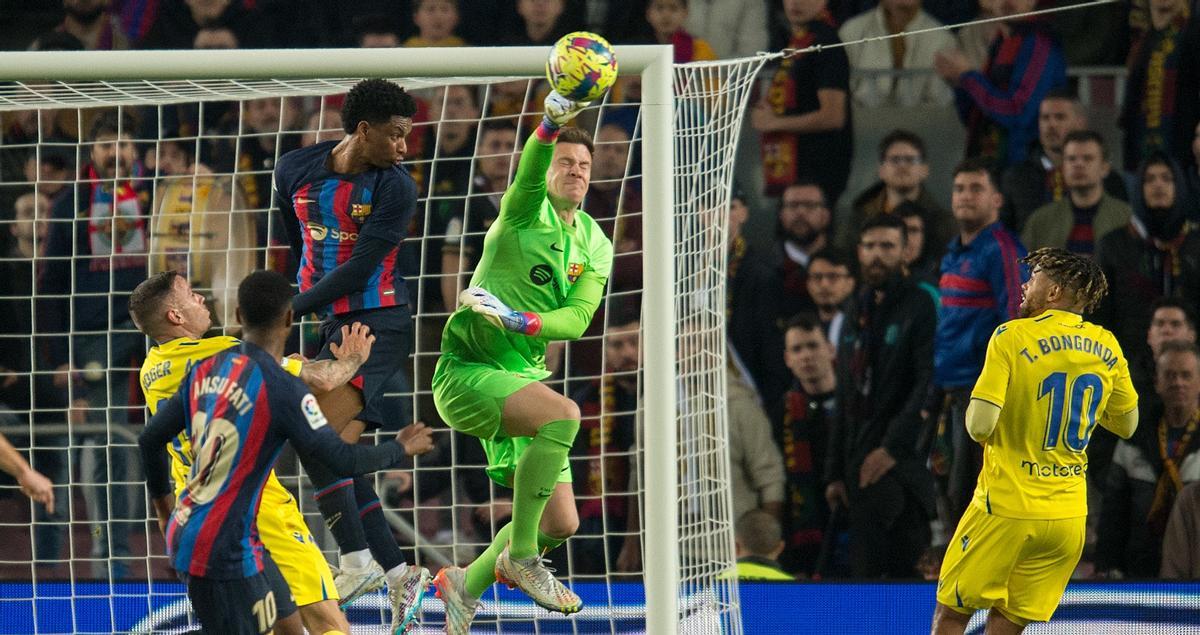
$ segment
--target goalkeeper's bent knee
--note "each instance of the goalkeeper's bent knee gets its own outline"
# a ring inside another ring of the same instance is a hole
[[[535,436],[542,437],[568,448],[572,447],[580,426],[580,421],[576,419],[564,419],[547,423],[539,428]]]

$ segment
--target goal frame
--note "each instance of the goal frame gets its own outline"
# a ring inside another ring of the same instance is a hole
[[[643,554],[647,633],[676,634],[680,615],[680,573],[676,401],[674,222],[674,138],[673,48],[665,45],[630,45],[617,47],[621,73],[639,73],[642,78],[642,191],[645,213],[643,219],[643,349],[645,385],[644,473]],[[540,76],[545,69],[546,47],[494,47],[463,48],[377,49],[277,49],[48,52],[13,52],[0,56],[0,81],[109,81],[128,80],[283,79],[353,77],[426,78]]]

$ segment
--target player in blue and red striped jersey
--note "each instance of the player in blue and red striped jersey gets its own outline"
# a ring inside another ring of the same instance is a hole
[[[243,343],[200,362],[192,369],[182,390],[163,403],[138,438],[148,486],[173,565],[187,583],[189,597],[206,633],[271,633],[277,618],[290,616],[296,609],[291,594],[259,538],[256,520],[263,489],[283,444],[290,439],[300,456],[321,462],[337,475],[358,475],[397,465],[405,452],[416,455],[432,445],[430,431],[419,424],[400,433],[396,438],[373,447],[345,444],[329,426],[315,399],[303,383],[279,367],[292,322],[292,286],[278,272],[260,271],[247,276],[238,289],[238,318],[243,327]],[[177,504],[170,482],[167,445],[180,431],[187,434],[195,457]]]
[[[401,87],[383,79],[359,81],[348,93],[341,112],[346,135],[342,140],[323,142],[288,153],[279,160],[275,172],[276,199],[293,250],[300,262],[298,277],[300,291],[291,304],[297,316],[315,313],[322,317],[320,359],[332,358],[331,345],[340,343],[342,326],[360,321],[377,337],[377,352],[360,369],[348,388],[321,395],[320,404],[332,421],[350,421],[338,431],[344,440],[356,442],[365,430],[388,425],[397,429],[406,424],[402,400],[383,395],[409,391],[403,367],[412,349],[413,328],[407,288],[400,274],[399,249],[416,204],[417,187],[402,162],[407,150],[405,138],[411,132],[415,103]],[[424,568],[408,567],[382,513],[378,497],[369,478],[341,479],[317,466],[305,466],[316,490],[316,502],[340,548],[340,570],[335,580],[343,605],[380,586],[386,576],[393,605],[393,630],[410,621],[431,576]]]

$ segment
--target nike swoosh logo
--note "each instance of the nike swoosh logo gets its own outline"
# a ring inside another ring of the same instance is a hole
[[[295,199],[295,203],[302,204],[311,204],[317,202],[313,199],[299,197]]]
[[[558,252],[563,253],[564,250],[558,247],[557,243],[553,243],[550,245],[550,249]]]

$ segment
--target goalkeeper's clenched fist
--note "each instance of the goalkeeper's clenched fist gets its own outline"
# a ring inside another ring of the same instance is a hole
[[[459,300],[465,306],[470,307],[472,311],[481,315],[497,327],[528,336],[536,336],[541,329],[542,324],[540,316],[536,313],[515,311],[505,304],[494,295],[481,287],[470,287],[460,293]]]
[[[544,101],[545,118],[543,123],[549,127],[556,129],[568,123],[590,104],[590,102],[578,102],[572,101],[552,90],[547,96]]]

